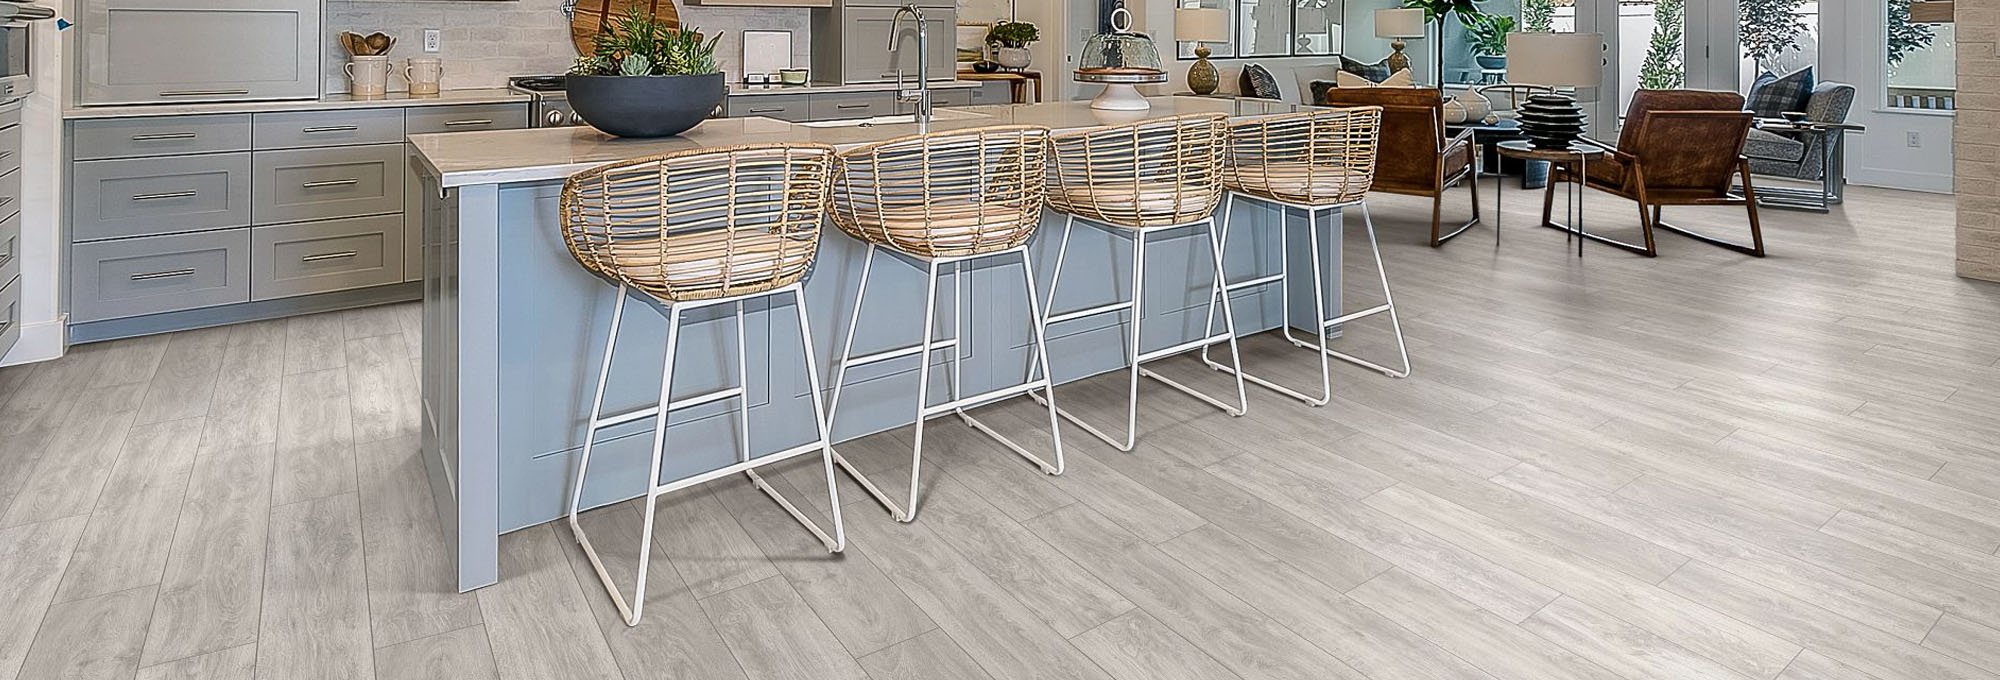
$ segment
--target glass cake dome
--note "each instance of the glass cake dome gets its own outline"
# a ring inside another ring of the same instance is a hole
[[[1132,85],[1166,83],[1168,75],[1154,41],[1147,35],[1131,31],[1132,15],[1121,3],[1113,12],[1111,18],[1112,32],[1092,35],[1084,45],[1074,77],[1079,82],[1099,83],[1107,86],[1105,92],[1092,102],[1092,108],[1122,110],[1142,110],[1151,107]]]

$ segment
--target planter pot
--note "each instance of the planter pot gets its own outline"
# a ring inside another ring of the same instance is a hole
[[[569,105],[590,125],[603,132],[622,137],[647,138],[673,136],[690,129],[712,115],[725,96],[724,74],[717,73],[689,76],[571,76],[566,79]]]
[[[1004,68],[1019,70],[1027,68],[1031,62],[1031,53],[1028,48],[1005,47],[995,49],[995,60]]]
[[[1504,71],[1507,67],[1507,57],[1504,55],[1476,55],[1475,60],[1480,68],[1491,71]]]

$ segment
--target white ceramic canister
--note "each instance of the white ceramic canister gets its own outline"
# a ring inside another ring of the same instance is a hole
[[[391,65],[387,56],[380,55],[352,56],[350,62],[343,67],[351,82],[350,93],[359,97],[378,97],[386,94]]]

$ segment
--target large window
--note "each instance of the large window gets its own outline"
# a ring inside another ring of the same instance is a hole
[[[1232,42],[1209,45],[1212,57],[1265,57],[1337,55],[1341,53],[1341,28],[1344,0],[1208,0],[1201,2],[1183,1],[1180,6],[1220,7],[1231,11]],[[1194,58],[1193,45],[1181,44],[1178,49],[1180,59]]]
[[[1884,91],[1885,105],[1891,108],[1949,111],[1955,109],[1955,36],[1953,23],[1927,24],[1912,22],[1909,0],[1887,0],[1884,37],[1885,52]]]

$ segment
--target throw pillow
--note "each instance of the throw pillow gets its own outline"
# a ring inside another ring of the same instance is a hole
[[[1391,87],[1414,87],[1413,77],[1409,70],[1404,69],[1387,76],[1381,80],[1371,80],[1366,77],[1344,71],[1336,74],[1335,86],[1342,88]]]
[[[1255,63],[1244,66],[1241,77],[1241,94],[1246,97],[1265,99],[1282,99],[1278,82],[1271,72],[1260,65]]]
[[[1809,66],[1796,72],[1783,76],[1777,76],[1767,72],[1759,76],[1753,83],[1745,104],[1756,116],[1766,118],[1780,118],[1784,112],[1804,111],[1813,89],[1813,68]]]
[[[1388,79],[1392,74],[1385,58],[1373,63],[1364,63],[1354,60],[1343,55],[1340,59],[1340,70],[1349,73],[1366,78],[1370,81],[1378,83]]]

